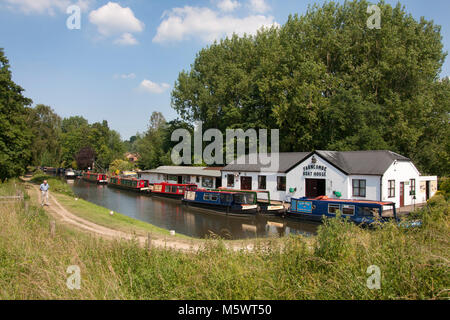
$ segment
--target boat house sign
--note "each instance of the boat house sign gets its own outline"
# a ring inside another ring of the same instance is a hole
[[[327,167],[322,165],[311,164],[304,167],[303,168],[303,176],[310,177],[326,177],[327,175]]]

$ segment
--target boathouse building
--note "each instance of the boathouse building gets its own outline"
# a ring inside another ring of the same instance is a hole
[[[410,159],[390,151],[362,151],[348,152],[326,151],[314,151],[316,152],[279,153],[279,163],[275,171],[266,171],[268,167],[260,164],[249,164],[248,156],[225,167],[221,170],[223,186],[233,189],[252,190],[269,190],[273,200],[285,201],[290,202],[291,198],[327,196],[331,198],[383,201],[390,201],[395,202],[398,208],[415,204],[424,203],[437,192],[437,177],[423,177]]]
[[[222,187],[221,173],[220,168],[195,167],[179,166],[161,166],[154,170],[142,171],[138,173],[139,178],[149,180],[149,183],[158,183],[165,182],[177,184],[195,184],[200,188],[206,188],[210,189]]]

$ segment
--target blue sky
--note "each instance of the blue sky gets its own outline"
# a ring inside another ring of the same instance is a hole
[[[145,130],[152,111],[161,111],[168,120],[176,118],[177,114],[170,106],[170,92],[180,71],[189,68],[199,50],[215,39],[233,31],[242,32],[254,32],[260,25],[283,24],[291,13],[304,13],[308,5],[320,1],[298,0],[204,0],[191,1],[173,0],[129,0],[119,1],[83,0],[0,0],[0,47],[4,48],[12,67],[14,81],[26,89],[25,95],[37,103],[49,105],[62,117],[81,115],[91,122],[107,120],[111,128],[119,131],[124,139]],[[402,0],[407,10],[416,18],[422,16],[442,26],[442,34],[446,52],[450,47],[450,0]],[[77,4],[81,9],[81,29],[69,30],[66,26],[67,15],[66,10],[70,4]],[[447,58],[441,77],[450,76],[450,64]],[[394,5],[398,1],[385,1]]]

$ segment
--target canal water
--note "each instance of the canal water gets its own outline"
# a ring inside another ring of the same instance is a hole
[[[72,187],[75,194],[80,198],[108,209],[168,230],[173,230],[180,234],[198,238],[205,238],[209,236],[219,236],[225,239],[246,239],[255,238],[282,237],[290,235],[314,235],[317,231],[318,225],[313,223],[287,220],[276,217],[259,216],[243,217],[231,217],[206,210],[183,206],[180,200],[153,197],[132,192],[99,185],[78,179],[68,182]]]

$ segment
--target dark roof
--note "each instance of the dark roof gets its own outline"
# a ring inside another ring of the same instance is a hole
[[[348,175],[383,175],[394,161],[412,161],[409,159],[392,151],[382,150],[380,151],[346,151],[342,152],[336,151],[323,151],[309,152],[287,153],[280,153],[280,163],[278,172],[283,173],[287,173],[311,155],[316,154],[343,172]],[[263,167],[269,167],[259,164],[238,164],[236,161],[226,167],[221,171],[259,172]],[[249,163],[247,154],[245,158],[246,163]]]

